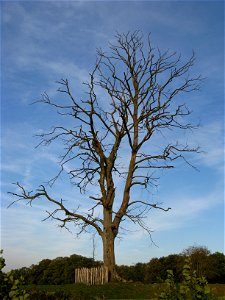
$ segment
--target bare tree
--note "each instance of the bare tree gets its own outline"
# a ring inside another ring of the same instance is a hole
[[[175,161],[180,158],[186,161],[185,153],[198,152],[198,148],[194,148],[175,142],[154,150],[148,146],[153,137],[170,129],[180,129],[185,130],[195,128],[192,124],[185,122],[185,118],[191,113],[185,104],[180,104],[180,98],[183,94],[198,90],[201,76],[189,77],[189,72],[195,61],[194,53],[186,62],[181,62],[181,56],[174,52],[167,51],[163,52],[152,47],[149,34],[146,45],[143,40],[141,32],[136,32],[116,35],[117,43],[109,45],[110,55],[101,50],[97,50],[97,60],[93,71],[90,75],[89,82],[85,83],[88,93],[87,99],[79,100],[74,97],[67,79],[62,79],[59,83],[59,92],[66,96],[64,102],[53,101],[45,92],[40,101],[56,109],[60,116],[72,117],[74,121],[74,127],[55,126],[48,132],[40,135],[40,145],[48,145],[55,141],[59,140],[65,148],[60,163],[60,172],[48,183],[53,184],[63,171],[69,174],[71,182],[83,193],[90,191],[94,185],[99,191],[95,194],[88,197],[94,202],[87,213],[81,213],[77,210],[70,210],[62,199],[51,197],[46,186],[42,185],[34,192],[30,192],[20,183],[16,184],[20,192],[12,193],[16,198],[15,202],[25,199],[30,205],[35,200],[44,198],[55,205],[55,210],[48,212],[47,218],[58,220],[63,228],[71,221],[80,228],[80,233],[93,227],[102,239],[103,245],[103,260],[109,271],[109,277],[112,281],[115,277],[115,265],[114,242],[121,227],[121,222],[126,219],[130,220],[150,232],[143,220],[149,210],[154,208],[167,211],[171,208],[163,208],[159,202],[154,203],[149,199],[135,199],[132,193],[134,189],[139,187],[146,188],[153,183],[152,171],[156,169],[167,169],[174,168]],[[123,191],[117,191],[115,181],[118,177],[124,182]],[[102,207],[102,215],[96,214],[96,207]],[[126,158],[121,155],[124,148]]]

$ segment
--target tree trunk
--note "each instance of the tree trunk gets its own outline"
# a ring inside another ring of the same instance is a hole
[[[111,209],[108,209],[104,208],[104,230],[102,238],[103,242],[103,260],[104,266],[108,268],[108,280],[109,282],[114,281],[116,277],[115,264],[115,254],[114,249],[115,233],[113,232],[112,223],[112,213]]]

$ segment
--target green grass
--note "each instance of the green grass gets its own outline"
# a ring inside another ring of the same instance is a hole
[[[87,286],[82,284],[62,285],[55,286],[51,285],[41,286],[30,286],[29,289],[35,288],[42,291],[49,291],[49,292],[53,291],[57,292],[58,291],[63,291],[68,292],[73,295],[77,299],[99,299],[97,298],[104,299],[119,299],[150,299],[150,297],[156,293],[157,289],[155,285],[147,285],[131,283],[125,284],[118,283],[118,284],[114,283],[114,284]]]
[[[115,299],[119,300],[126,299],[141,299],[143,300],[152,299],[163,291],[163,284],[146,284],[146,285],[139,283],[114,283],[112,284],[91,286],[87,286],[82,284],[53,285],[32,285],[27,287],[27,289],[32,290],[36,289],[37,290],[48,292],[57,292],[62,291],[70,293],[74,299],[84,300],[101,299]],[[225,284],[216,284],[214,285],[210,285],[214,293],[218,298],[218,300],[225,300]]]

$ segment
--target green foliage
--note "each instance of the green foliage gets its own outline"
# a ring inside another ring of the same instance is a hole
[[[209,269],[210,267],[210,262],[209,264],[210,258],[210,251],[206,248],[208,247],[200,246],[191,246],[184,250],[182,254],[186,257],[189,257],[191,262],[191,266],[193,270],[196,270],[197,276],[202,277],[200,276],[205,276],[206,278]]]
[[[13,271],[14,278],[20,278],[21,274],[24,278],[26,284],[51,285],[51,284],[55,285],[64,284],[74,283],[74,274],[75,268],[90,267],[94,267],[101,264],[100,262],[96,262],[91,258],[87,258],[82,256],[76,255],[72,255],[69,257],[58,257],[52,260],[48,259],[44,259],[37,264],[38,265],[33,265],[29,268],[23,268]]]
[[[182,274],[183,276],[183,281],[179,284],[174,283],[174,277],[172,269],[167,271],[167,278],[165,282],[166,286],[165,291],[160,294],[159,299],[162,300],[196,300],[200,299],[205,300],[210,300],[215,299],[211,292],[211,290],[208,285],[207,281],[204,276],[198,277],[197,272],[192,270],[191,259],[187,258],[184,265]]]
[[[183,276],[182,272],[184,263],[186,258],[189,257],[191,261],[191,272],[196,271],[196,276],[200,277],[204,276],[209,283],[225,283],[225,254],[216,252],[212,255],[206,247],[200,246],[194,246],[186,249],[180,254],[172,254],[165,257],[156,258],[152,258],[148,263],[144,264],[139,263],[133,266],[118,266],[117,271],[120,276],[121,277],[128,281],[147,283],[161,283],[166,281],[167,275],[167,270],[173,270],[174,282],[179,283],[183,280]]]
[[[222,253],[216,252],[212,254],[209,256],[208,267],[207,278],[210,283],[225,283],[225,255]]]
[[[20,279],[15,279],[11,271],[5,274],[6,273],[1,272],[5,265],[5,260],[2,256],[3,251],[1,249],[0,254],[1,254],[0,261],[0,299],[5,300],[26,300],[30,298],[29,294],[20,286],[23,284],[23,277],[20,277]]]
[[[125,281],[132,281],[139,282],[143,282],[145,281],[146,267],[148,265],[141,263],[137,263],[136,265],[132,266],[120,265],[122,266],[116,266],[116,271],[120,278],[121,278]]]
[[[184,278],[183,271],[183,266],[186,258],[189,257],[191,261],[191,267],[190,272],[192,275],[196,268],[196,278],[202,278],[203,275],[209,283],[225,283],[225,254],[217,252],[212,254],[204,247],[189,247],[180,254],[172,254],[165,257],[157,258],[153,258],[147,263],[140,263],[130,266],[117,266],[116,270],[118,274],[124,281],[131,282],[140,282],[145,284],[164,283],[167,278],[167,270],[173,270],[173,280],[175,285],[182,282]],[[75,268],[90,267],[94,267],[99,265],[102,263],[94,261],[92,258],[88,258],[75,254],[68,257],[59,257],[52,260],[48,259],[44,259],[37,264],[28,268],[24,267],[10,272],[14,279],[18,279],[20,281],[22,275],[25,284],[50,285],[62,285],[74,283],[74,272]]]

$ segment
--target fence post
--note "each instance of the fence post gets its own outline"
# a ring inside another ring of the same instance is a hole
[[[107,267],[101,266],[102,267],[89,268],[85,268],[75,269],[75,283],[83,283],[88,285],[103,284],[108,283],[108,271]]]

